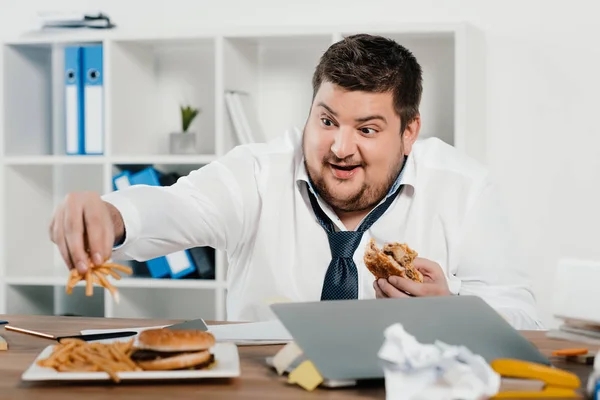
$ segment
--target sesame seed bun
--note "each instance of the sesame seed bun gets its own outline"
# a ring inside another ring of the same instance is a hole
[[[215,345],[215,338],[211,333],[198,330],[172,330],[165,328],[160,329],[155,329],[145,330],[140,333],[138,337],[138,342],[135,347],[139,349],[145,349],[163,352],[172,352],[195,351],[207,350]]]

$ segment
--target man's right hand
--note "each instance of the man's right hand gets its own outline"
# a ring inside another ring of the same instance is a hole
[[[63,202],[56,210],[50,225],[50,238],[59,248],[61,255],[69,269],[76,268],[81,274],[86,272],[90,261],[99,266],[110,258],[115,239],[121,240],[124,234],[123,220],[120,213],[113,205],[103,201],[98,193],[92,192],[76,192],[68,194]]]

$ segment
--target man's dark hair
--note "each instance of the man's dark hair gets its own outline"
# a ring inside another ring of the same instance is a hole
[[[322,83],[326,81],[351,91],[363,91],[380,93],[391,92],[393,96],[394,109],[401,120],[401,134],[406,128],[407,124],[419,115],[419,108],[422,92],[422,70],[416,59],[409,50],[392,40],[384,37],[365,34],[356,34],[345,38],[329,47],[327,51],[323,54],[313,76],[313,100]]]

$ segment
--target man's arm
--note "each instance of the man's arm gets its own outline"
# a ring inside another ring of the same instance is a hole
[[[461,280],[460,295],[476,295],[482,298],[499,312],[517,329],[542,329],[543,327],[539,319],[535,297],[532,291],[529,273],[530,266],[524,256],[513,232],[506,214],[492,185],[487,181],[476,196],[464,222],[458,247],[459,255],[458,267],[455,276]]]
[[[111,216],[115,210],[122,216],[120,233],[115,228],[116,238],[113,259],[132,259],[143,261],[191,247],[208,246],[222,250],[233,251],[243,236],[253,224],[247,222],[255,215],[259,203],[254,172],[254,159],[247,151],[235,149],[219,160],[192,172],[187,176],[180,178],[173,186],[163,187],[136,185],[104,195],[103,200],[111,205]]]

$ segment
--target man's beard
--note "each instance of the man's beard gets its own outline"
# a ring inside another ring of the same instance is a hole
[[[332,196],[327,184],[324,179],[323,174],[313,173],[307,164],[306,157],[304,157],[304,162],[306,170],[313,186],[316,191],[323,199],[326,202],[337,211],[348,212],[357,212],[371,209],[375,206],[386,196],[399,174],[403,166],[404,161],[404,157],[400,156],[399,161],[391,170],[386,180],[376,186],[370,185],[365,181],[356,194],[347,199],[341,200]],[[329,160],[335,161],[338,158],[332,155],[322,162],[321,169],[323,171],[329,168]],[[365,168],[364,163],[360,166]]]

